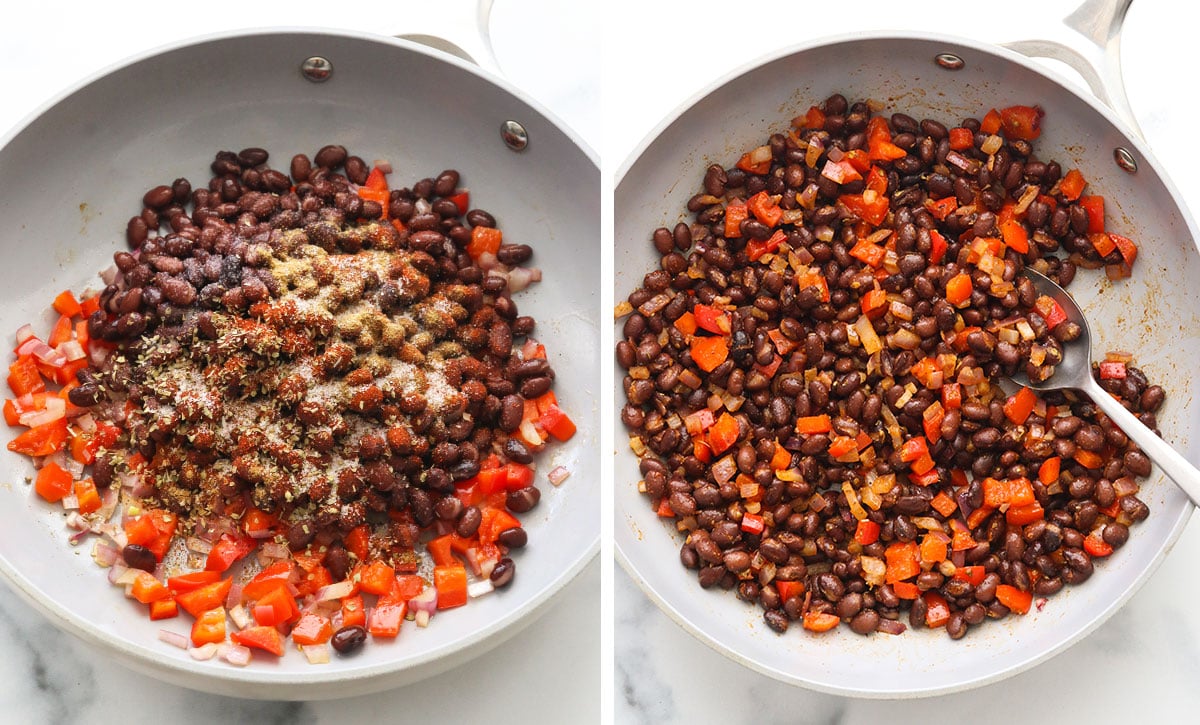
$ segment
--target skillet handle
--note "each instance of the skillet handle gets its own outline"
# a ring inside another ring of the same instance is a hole
[[[1020,40],[1002,43],[1005,47],[1032,58],[1046,58],[1065,63],[1079,73],[1100,101],[1108,106],[1140,137],[1144,137],[1128,100],[1123,79],[1120,56],[1120,42],[1123,24],[1132,0],[1086,0],[1058,25],[1050,29],[1051,38]]]
[[[470,62],[495,75],[503,75],[492,47],[489,29],[493,0],[438,0],[437,2],[405,4],[402,24],[405,31],[395,34],[400,38],[413,41]]]

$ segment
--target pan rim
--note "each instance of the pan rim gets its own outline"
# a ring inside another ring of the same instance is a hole
[[[1191,248],[1200,254],[1200,232],[1179,191],[1144,139],[1132,131],[1126,123],[1092,94],[1081,92],[1059,72],[1008,48],[952,34],[898,30],[879,30],[827,35],[777,49],[735,67],[686,98],[646,134],[618,167],[614,182],[614,210],[626,177],[667,131],[710,96],[743,77],[780,60],[830,46],[877,41],[938,43],[992,56],[999,60],[1014,63],[1055,83],[1062,91],[1076,97],[1116,127],[1158,178],[1191,236]],[[1006,679],[1059,655],[1100,627],[1146,584],[1174,548],[1196,508],[1184,497],[1161,547],[1148,566],[1142,569],[1109,604],[1076,632],[1043,651],[1023,658],[1006,668],[968,680],[924,688],[861,689],[808,679],[767,665],[736,650],[700,628],[672,604],[658,587],[643,576],[619,535],[613,535],[613,550],[618,563],[642,591],[661,611],[694,638],[733,661],[780,682],[828,694],[866,699],[915,699],[966,691]],[[634,515],[614,501],[614,525],[629,527]],[[620,441],[621,422],[613,420]],[[614,253],[620,249],[620,241],[614,238]],[[621,299],[614,282],[614,294]]]

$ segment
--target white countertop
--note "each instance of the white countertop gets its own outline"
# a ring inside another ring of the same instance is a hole
[[[957,694],[920,700],[892,701],[862,700],[827,695],[784,684],[743,667],[702,644],[661,612],[619,566],[615,575],[615,680],[613,684],[615,723],[851,723],[968,721],[974,723],[1063,722],[1194,722],[1200,696],[1194,680],[1200,672],[1200,631],[1193,612],[1200,588],[1193,570],[1200,557],[1200,519],[1193,518],[1164,564],[1122,610],[1078,644],[1041,665],[997,684]],[[852,3],[714,2],[695,0],[685,6],[615,0],[605,5],[620,20],[608,29],[620,31],[620,48],[605,47],[604,99],[607,142],[602,151],[607,168],[615,172],[660,120],[717,79],[773,50],[818,37],[872,29],[911,29],[1004,40],[1019,38],[1021,27],[1054,23],[1072,9],[1074,2],[1018,0],[997,4],[862,1]],[[1200,183],[1191,154],[1165,154],[1173,139],[1189,138],[1200,104],[1189,83],[1180,86],[1194,40],[1178,5],[1142,1],[1132,5],[1123,42],[1126,84],[1140,125],[1185,198],[1200,209]]]
[[[596,722],[600,708],[600,565],[595,560],[561,594],[538,621],[511,640],[459,668],[414,685],[375,695],[335,701],[303,703],[259,702],[215,696],[159,683],[126,669],[54,627],[24,604],[6,585],[0,588],[0,722],[27,724],[52,723],[211,722],[284,723],[386,722],[396,718],[437,722],[537,723]],[[57,93],[95,72],[130,55],[180,39],[238,27],[320,25],[386,33],[404,33],[413,10],[402,3],[368,0],[344,6],[314,2],[177,4],[122,3],[119,13],[108,3],[23,4],[7,8],[0,29],[0,67],[7,69],[0,82],[5,101],[0,106],[0,135]],[[599,37],[594,34],[594,8],[542,0],[496,0],[491,25],[495,54],[505,75],[578,131],[594,149],[599,145],[598,75]],[[584,72],[563,63],[544,64],[545,52],[560,58],[578,58]]]

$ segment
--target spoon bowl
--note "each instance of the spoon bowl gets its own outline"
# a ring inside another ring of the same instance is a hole
[[[1053,375],[1045,381],[1033,381],[1023,371],[1012,378],[1016,382],[1039,392],[1070,388],[1084,393],[1177,485],[1185,492],[1194,504],[1200,506],[1200,471],[1181,454],[1145,425],[1116,398],[1103,389],[1093,375],[1092,369],[1091,332],[1082,310],[1069,293],[1049,278],[1032,269],[1026,269],[1025,274],[1033,283],[1039,295],[1046,295],[1059,304],[1066,316],[1065,324],[1074,323],[1081,329],[1077,338],[1063,344],[1063,359],[1055,368]]]

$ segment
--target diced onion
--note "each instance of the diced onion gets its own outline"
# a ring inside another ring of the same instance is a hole
[[[198,647],[193,647],[188,650],[189,655],[194,659],[200,661],[204,661],[212,659],[219,651],[219,645],[210,642]]]
[[[86,357],[87,353],[79,342],[75,340],[67,340],[62,343],[56,348],[58,352],[64,356],[68,362],[82,359]]]
[[[238,645],[226,645],[220,652],[220,658],[235,666],[245,666],[249,664],[251,657],[251,652],[249,648]]]
[[[309,664],[326,664],[330,662],[330,647],[325,644],[316,644],[312,645],[304,645],[300,647]]]
[[[16,341],[18,345],[35,336],[35,332],[31,324],[28,323],[21,326],[16,332]]]
[[[548,474],[548,480],[555,486],[561,485],[570,475],[570,471],[564,466],[560,465],[551,470]]]
[[[250,615],[245,606],[240,603],[228,610],[229,617],[239,629],[243,629],[250,624],[251,619]]]
[[[115,548],[97,540],[93,547],[92,557],[96,564],[102,567],[108,567],[116,565],[120,558],[120,552]]]
[[[467,590],[469,597],[476,598],[490,593],[494,591],[494,586],[489,578],[471,582],[468,586]]]
[[[189,638],[183,634],[165,629],[160,629],[158,635],[158,640],[177,647],[181,649],[188,649],[190,645]]]
[[[354,583],[348,579],[334,584],[327,585],[318,590],[316,594],[316,600],[320,602],[344,598],[354,593]]]
[[[417,626],[423,628],[428,626],[431,616],[428,611],[421,610],[416,612],[414,616],[414,620]]]
[[[411,611],[418,612],[425,612],[431,615],[436,611],[438,597],[437,590],[433,587],[425,587],[422,592],[408,601],[408,606]]]

